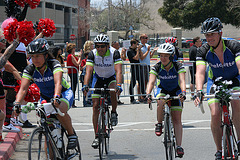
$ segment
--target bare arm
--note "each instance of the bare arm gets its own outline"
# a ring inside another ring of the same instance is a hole
[[[15,40],[14,40],[12,44],[9,46],[7,48],[4,53],[0,58],[0,68],[3,68],[5,65],[7,61],[12,54],[16,49],[19,43],[18,39],[17,39]]]
[[[43,38],[43,33],[41,33],[43,32],[39,33],[37,37],[35,37],[35,40],[41,38]]]
[[[139,47],[138,46],[137,51],[136,55],[132,58],[135,60],[139,60],[140,55],[141,51],[141,48]]]
[[[181,72],[183,73],[179,73],[179,77],[180,87],[182,91],[186,91],[186,87],[185,78],[185,72]]]
[[[17,95],[16,94],[16,98],[15,102],[17,102],[21,103],[27,93],[29,85],[30,85],[30,80],[25,78],[22,78],[21,80],[21,84],[20,89]]]
[[[115,64],[114,67],[116,74],[116,78],[117,84],[122,84],[122,64]]]
[[[4,67],[5,67],[5,71],[12,73],[17,80],[21,80],[21,76],[18,71],[11,63],[7,61],[7,62]]]
[[[143,60],[146,58],[150,51],[151,44],[150,46],[149,44],[148,49],[145,53],[141,53],[140,55],[140,59]]]
[[[64,73],[60,72],[56,72],[54,75],[54,83],[55,87],[54,96],[55,94],[54,98],[56,98],[56,95],[60,95],[59,96],[61,95],[62,85],[61,86],[62,80],[62,74]],[[54,105],[57,107],[59,107],[59,104],[56,102],[54,102]]]
[[[149,77],[149,81],[147,85],[146,94],[151,94],[153,88],[156,80],[156,75],[152,74],[150,74]]]
[[[205,78],[206,65],[197,65],[196,68],[196,89],[198,90],[202,90]]]
[[[86,73],[84,77],[84,85],[88,85],[92,75],[93,70],[93,66],[87,65],[86,68]]]
[[[236,62],[236,64],[240,75],[240,60]]]
[[[121,55],[121,59],[125,61],[126,59],[126,48],[122,48]]]

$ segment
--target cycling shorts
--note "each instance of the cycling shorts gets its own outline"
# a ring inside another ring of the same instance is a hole
[[[155,88],[154,95],[156,98],[165,97],[168,93],[171,96],[176,96],[180,94],[181,93],[181,89],[179,88],[175,89],[175,90],[170,92],[165,90],[166,89],[159,88]],[[180,100],[171,100],[170,103],[170,107],[171,111],[182,111],[183,107],[181,106],[183,106]]]
[[[94,88],[104,88],[105,83],[106,84],[108,88],[114,81],[116,84],[116,79],[115,75],[112,76],[108,78],[102,78],[95,75],[94,74],[93,79],[94,85],[93,83]],[[92,98],[100,98],[101,94],[101,91],[94,91],[92,95]]]
[[[72,92],[71,88],[70,88],[65,91],[61,93],[61,98],[60,99],[61,101],[66,103],[68,107],[69,110],[71,107],[72,107],[74,98],[73,94],[73,90]],[[48,103],[49,101],[49,99],[43,98],[41,95],[40,102],[41,104],[42,100],[46,99]]]
[[[230,88],[232,88],[234,92],[239,91],[240,91],[240,75],[236,77],[235,77],[233,81],[232,87]],[[215,93],[214,86],[213,88],[214,81],[210,78],[208,78],[207,85],[207,94],[213,94]],[[208,100],[208,105],[212,104],[213,103],[220,103],[219,99],[213,98],[209,99]]]

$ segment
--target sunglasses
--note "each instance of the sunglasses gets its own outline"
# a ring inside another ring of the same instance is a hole
[[[148,37],[142,37],[142,39],[148,39]]]
[[[107,46],[105,45],[95,45],[95,48],[105,48]]]

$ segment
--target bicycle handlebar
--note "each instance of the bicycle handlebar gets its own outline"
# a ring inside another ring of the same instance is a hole
[[[116,90],[112,88],[89,88],[89,91],[106,91],[115,92]]]
[[[53,103],[44,103],[42,104],[38,103],[37,106],[37,108],[42,108],[43,107],[44,108],[46,113],[47,113],[47,112],[51,114],[51,113],[54,114],[52,113],[56,114],[60,114],[58,115],[63,116],[66,114],[62,112],[61,112],[59,108],[57,108],[53,105],[51,104]],[[54,109],[56,113],[54,113],[53,109]]]

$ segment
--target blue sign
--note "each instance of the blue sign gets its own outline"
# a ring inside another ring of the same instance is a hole
[[[134,36],[133,35],[129,35],[129,38],[133,38]]]
[[[129,30],[133,30],[133,28],[134,27],[130,26]]]

